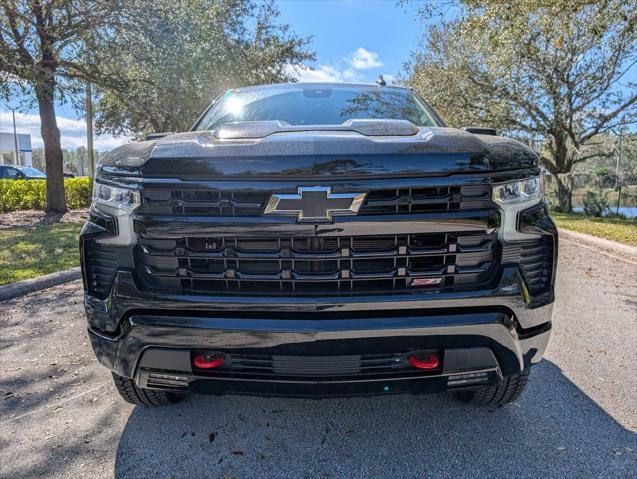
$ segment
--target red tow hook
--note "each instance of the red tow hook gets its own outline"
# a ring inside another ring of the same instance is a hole
[[[429,370],[439,367],[440,363],[440,357],[436,354],[431,353],[429,354],[417,355],[413,355],[408,357],[408,361],[410,365],[418,369]]]
[[[193,364],[196,368],[203,369],[211,369],[219,367],[224,361],[224,356],[217,354],[209,354],[204,353],[200,354],[196,354],[193,359]]]

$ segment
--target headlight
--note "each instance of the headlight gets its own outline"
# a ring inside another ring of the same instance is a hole
[[[106,244],[118,246],[129,246],[136,243],[136,235],[134,234],[133,219],[134,210],[140,205],[140,195],[138,191],[125,188],[111,186],[95,181],[93,192],[93,202],[92,207],[113,218],[117,225],[116,236],[95,240],[101,244]]]
[[[93,201],[98,204],[109,206],[120,209],[128,209],[136,207],[140,204],[139,193],[132,190],[123,188],[110,186],[102,183],[94,182]]]
[[[541,176],[532,178],[500,184],[493,187],[493,200],[497,203],[504,206],[511,204],[527,203],[534,204],[539,203],[543,198],[543,181]]]
[[[519,212],[543,201],[544,197],[544,188],[542,176],[493,185],[492,200],[499,205],[501,209],[502,216],[501,237],[506,241],[512,241],[537,238],[537,236],[517,231],[517,217]]]

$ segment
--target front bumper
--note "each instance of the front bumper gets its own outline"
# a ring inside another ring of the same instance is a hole
[[[331,298],[300,298],[173,296],[138,290],[131,272],[120,271],[109,296],[102,301],[90,296],[85,297],[91,343],[100,362],[121,376],[135,378],[139,386],[171,390],[178,382],[180,391],[223,393],[224,392],[317,396],[395,392],[429,392],[467,386],[457,382],[458,375],[482,373],[484,382],[475,385],[492,384],[541,360],[548,342],[551,329],[552,291],[541,297],[531,297],[516,267],[504,267],[499,283],[492,289],[486,291]],[[439,350],[443,358],[441,369],[431,373],[405,369],[389,376],[385,374],[363,376],[356,374],[326,377],[278,375],[273,376],[234,374],[211,375],[193,371],[190,358],[193,350],[215,350],[230,355],[260,354],[268,356],[317,357],[340,354],[345,356],[379,354],[402,355],[414,350]],[[488,364],[468,359],[462,367],[448,368],[459,351],[489,350],[494,360]],[[166,383],[156,380],[157,374],[167,376]]]
[[[100,362],[121,376],[134,378],[140,387],[197,392],[227,392],[317,396],[395,392],[425,392],[495,384],[504,377],[515,374],[541,360],[549,340],[554,294],[555,255],[545,269],[529,271],[523,258],[541,253],[503,244],[498,267],[489,285],[475,290],[399,291],[383,294],[271,295],[192,293],[187,289],[175,293],[145,284],[131,250],[122,247],[112,282],[102,297],[85,295],[90,340]],[[197,234],[257,234],[253,223],[189,225],[188,230],[172,219],[147,229],[153,222],[141,221],[139,234],[179,237],[197,230]],[[396,225],[421,232],[423,224],[401,220],[372,222],[362,217],[339,222],[339,234],[359,235],[363,230],[383,234],[396,234]],[[558,247],[555,228],[542,205],[521,214],[519,230],[553,238],[553,255]],[[230,358],[229,366],[207,374],[191,367],[194,351],[215,351]],[[415,351],[437,351],[443,363],[435,371],[418,371],[405,366],[404,358]],[[476,229],[484,232],[493,227],[486,221],[460,224],[431,217],[427,231]],[[396,360],[397,367],[374,375],[363,372],[364,363],[379,356]],[[304,363],[324,360],[349,367],[326,374],[307,374]],[[229,367],[255,355],[273,367],[260,373]],[[83,240],[104,236],[110,225],[89,222],[82,234]],[[298,229],[309,225],[284,223],[268,226],[267,231]],[[297,362],[298,372],[282,371],[276,365],[278,361]],[[537,288],[538,277],[545,286]]]

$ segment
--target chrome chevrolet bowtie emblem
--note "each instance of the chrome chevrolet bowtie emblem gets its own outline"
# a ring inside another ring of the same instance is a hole
[[[360,208],[365,198],[366,193],[343,193],[333,194],[330,187],[298,187],[298,194],[272,194],[266,206],[264,214],[269,215],[275,215],[296,216],[298,222],[322,222],[331,221],[334,215],[355,215]]]

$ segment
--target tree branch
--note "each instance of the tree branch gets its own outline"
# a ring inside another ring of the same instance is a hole
[[[17,17],[18,15],[14,5],[10,5],[10,1],[2,0],[1,4],[6,14],[12,36],[17,48],[20,58],[24,64],[33,64],[34,60],[25,45],[23,34],[19,31],[17,24]]]
[[[634,104],[637,104],[637,94],[635,94],[622,104],[610,113],[602,115],[598,118],[599,122],[596,126],[592,127],[591,131],[585,134],[580,137],[580,143],[583,144],[601,131],[608,123],[610,121],[617,117],[620,114]]]

